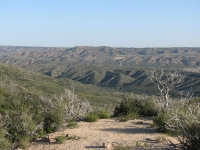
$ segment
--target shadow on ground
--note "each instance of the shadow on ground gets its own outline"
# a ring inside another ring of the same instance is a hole
[[[152,133],[156,133],[156,129],[152,128],[104,128],[106,129],[101,129],[101,131],[115,132],[129,134],[143,134]]]
[[[105,148],[102,146],[85,146],[85,148]]]

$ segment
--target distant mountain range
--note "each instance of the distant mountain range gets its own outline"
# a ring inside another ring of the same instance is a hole
[[[49,61],[57,63],[73,62],[77,63],[78,62],[82,62],[94,64],[106,64],[122,66],[159,67],[164,67],[168,68],[175,67],[200,67],[200,48],[191,47],[187,47],[161,48],[118,48],[102,46],[98,47],[80,46],[69,48],[64,48],[42,47],[27,47],[5,46],[0,46],[0,61],[4,63],[11,64],[15,64],[23,66],[39,63],[43,61],[45,62]]]
[[[155,86],[147,77],[147,69],[157,68],[172,69],[190,70],[190,71],[182,86],[174,90],[174,94],[178,91],[188,91],[192,86],[194,94],[199,96],[200,86],[200,74],[198,73],[200,66],[200,48],[189,48],[185,47],[181,48],[130,48],[98,47],[92,47],[82,46],[70,48],[37,47],[24,47],[4,46],[0,46],[0,62],[7,64],[12,64],[17,65],[29,70],[42,73],[46,75],[61,79],[64,78],[68,78],[86,84],[91,84],[99,86],[112,88],[116,91],[122,91],[149,94],[159,94]]]

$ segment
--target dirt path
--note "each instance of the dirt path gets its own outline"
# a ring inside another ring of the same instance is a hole
[[[175,145],[171,145],[168,139],[174,143],[174,144],[178,144],[178,142],[175,138],[164,135],[160,133],[157,133],[155,128],[150,128],[150,124],[153,120],[147,119],[131,120],[127,122],[119,122],[114,119],[103,119],[93,123],[81,122],[78,123],[79,127],[74,129],[64,129],[55,133],[51,134],[50,133],[51,143],[46,142],[40,143],[42,142],[34,142],[28,150],[84,150],[88,149],[93,150],[109,149],[102,147],[103,143],[109,142],[112,146],[112,147],[120,145],[124,145],[124,146],[128,145],[136,149],[173,149]],[[77,136],[81,138],[78,140],[68,140],[63,144],[58,144],[54,143],[54,137],[61,135],[65,135],[69,133],[69,136]],[[162,142],[158,142],[162,136],[167,138]],[[138,145],[146,145],[146,147],[138,147]],[[141,124],[139,123],[144,122]],[[136,145],[137,142],[137,147]]]

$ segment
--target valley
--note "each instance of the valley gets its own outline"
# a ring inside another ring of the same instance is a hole
[[[151,95],[156,93],[159,94],[159,93],[156,87],[147,77],[148,70],[155,69],[175,70],[186,71],[188,75],[183,85],[172,92],[177,94],[177,91],[187,91],[192,87],[195,96],[199,96],[200,86],[200,76],[199,72],[200,64],[200,48],[184,47],[176,48],[178,47],[170,48],[118,48],[102,46],[98,47],[82,46],[78,46],[70,48],[38,47],[30,47],[0,46],[0,63],[16,65],[33,72],[37,72],[49,76],[60,79],[71,79],[80,82],[84,84],[93,85],[106,88],[110,88],[116,91],[133,92],[139,94],[146,94]]]

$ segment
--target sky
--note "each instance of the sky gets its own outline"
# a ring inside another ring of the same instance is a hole
[[[200,0],[0,0],[0,45],[21,46],[57,47],[90,46],[132,47],[200,47]]]

